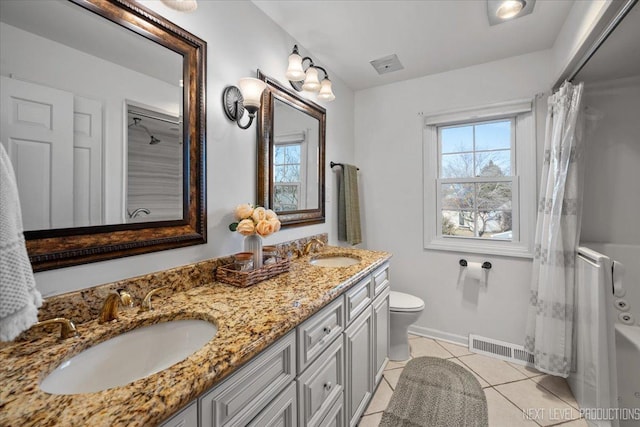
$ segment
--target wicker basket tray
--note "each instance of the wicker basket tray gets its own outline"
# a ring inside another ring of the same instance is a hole
[[[216,268],[216,279],[221,282],[233,285],[239,287],[248,287],[268,279],[289,270],[290,264],[290,260],[287,258],[281,258],[276,263],[265,265],[258,269],[247,271],[234,270],[234,264],[229,264]]]

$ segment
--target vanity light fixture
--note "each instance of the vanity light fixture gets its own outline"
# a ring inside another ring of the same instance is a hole
[[[247,129],[251,126],[256,114],[260,107],[262,94],[267,85],[260,79],[246,77],[239,80],[238,87],[234,86],[227,86],[223,92],[223,107],[226,115],[231,121],[235,121],[240,129]],[[240,119],[243,117],[245,109],[249,114],[249,122],[245,125],[240,125]]]
[[[336,98],[332,91],[332,84],[325,68],[315,65],[313,61],[310,57],[301,57],[299,54],[298,46],[294,45],[293,50],[289,57],[289,64],[285,75],[294,89],[299,92],[301,91],[318,92],[317,98],[326,101],[331,101]],[[319,70],[325,74],[321,81],[319,78]],[[305,61],[308,61],[308,63],[305,70]]]
[[[161,2],[171,9],[181,12],[191,12],[197,9],[198,5],[197,4],[197,0],[161,0]]]

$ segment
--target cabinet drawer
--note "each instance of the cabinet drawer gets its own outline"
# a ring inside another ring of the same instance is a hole
[[[279,393],[295,378],[295,333],[291,332],[263,352],[211,391],[200,398],[201,414],[201,423],[202,427],[230,425],[240,425],[244,426],[250,421]]]
[[[368,276],[345,293],[345,304],[347,325],[368,307],[372,300],[371,296],[373,295],[372,288],[372,281],[370,276]]]
[[[297,427],[297,418],[296,385],[293,381],[286,389],[255,418],[247,425],[250,427]]]
[[[337,397],[342,395],[344,387],[344,370],[343,341],[341,337],[333,341],[329,347],[298,379],[298,389],[299,421],[300,425],[314,426],[319,424]]]
[[[310,363],[327,348],[334,339],[341,334],[344,329],[344,308],[343,297],[340,296],[297,328],[298,360],[297,368],[299,373],[303,372]]]
[[[178,413],[173,416],[168,420],[161,424],[161,427],[198,427],[197,401],[193,401],[193,402],[183,409]]]
[[[344,427],[344,414],[343,395],[341,394],[336,401],[331,407],[317,427]]]
[[[374,289],[374,298],[381,294],[390,284],[389,275],[389,264],[385,264],[373,273]]]

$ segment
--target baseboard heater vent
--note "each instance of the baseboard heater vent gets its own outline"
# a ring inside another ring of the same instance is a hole
[[[475,353],[483,354],[518,364],[528,366],[533,366],[534,362],[534,358],[532,354],[525,350],[523,346],[513,344],[477,335],[471,334],[469,336],[469,350]]]

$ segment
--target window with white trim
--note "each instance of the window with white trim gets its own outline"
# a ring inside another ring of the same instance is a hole
[[[535,223],[535,144],[534,121],[531,101],[519,101],[469,110],[441,114],[425,118],[424,144],[425,194],[425,248],[491,254],[518,256],[531,256],[531,245]]]

